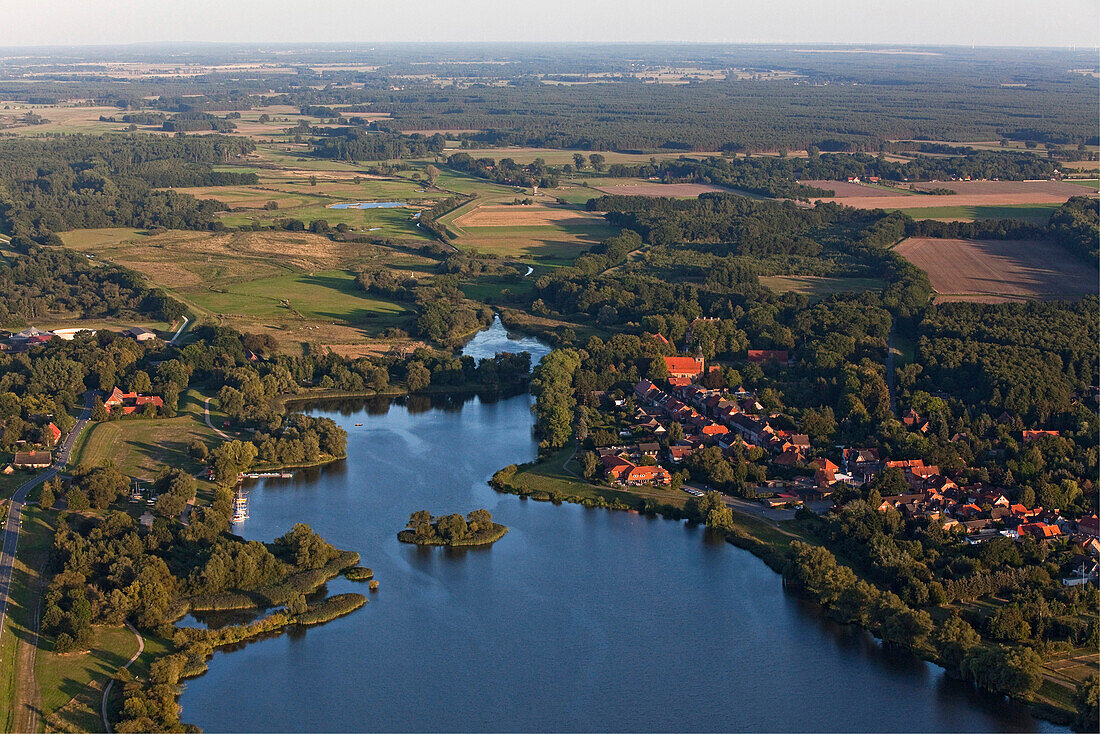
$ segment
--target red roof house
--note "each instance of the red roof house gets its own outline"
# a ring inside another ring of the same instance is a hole
[[[670,378],[685,378],[695,379],[702,375],[704,371],[704,359],[701,357],[667,357],[664,358]]]

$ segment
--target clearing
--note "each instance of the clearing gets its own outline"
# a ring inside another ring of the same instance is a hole
[[[1096,270],[1052,242],[1008,240],[973,240],[922,238],[907,238],[896,247],[897,252],[928,273],[938,301],[966,301],[995,302],[1034,299],[1072,299],[1098,292]]]
[[[759,276],[759,283],[777,293],[793,292],[805,295],[814,300],[820,299],[841,292],[880,290],[886,286],[885,281],[878,278],[848,277],[792,276],[781,276]]]
[[[601,216],[573,208],[547,203],[540,203],[532,205],[483,204],[464,211],[446,224],[457,235],[453,243],[461,249],[471,249],[510,257],[567,263],[591,246],[612,235],[615,231]]]
[[[738,193],[730,189],[707,184],[681,183],[666,183],[649,182],[643,183],[593,186],[597,190],[611,195],[624,196],[638,196],[684,198],[698,197],[700,194],[713,192]]]

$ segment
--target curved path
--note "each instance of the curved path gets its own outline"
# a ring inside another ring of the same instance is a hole
[[[213,425],[210,418],[209,407],[210,398],[208,396],[204,401],[204,416],[206,424],[220,437],[226,440],[232,440],[232,437],[227,434]]]
[[[22,510],[27,494],[40,484],[51,479],[58,474],[68,461],[75,442],[91,418],[95,395],[94,391],[87,391],[85,395],[85,405],[79,420],[63,442],[53,464],[45,471],[29,480],[17,489],[12,497],[7,519],[3,527],[0,549],[0,636],[3,631],[9,598],[14,564],[22,518]]]
[[[107,681],[101,701],[101,713],[106,733],[111,734],[112,731],[108,717],[107,710],[109,696],[112,690],[115,680],[113,676]],[[138,644],[138,648],[131,658],[122,666],[122,670],[127,669],[142,653],[144,649],[144,639],[130,623],[126,621],[126,625],[136,637]]]

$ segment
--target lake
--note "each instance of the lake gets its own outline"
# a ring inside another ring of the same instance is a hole
[[[246,538],[268,540],[305,521],[338,547],[357,550],[382,584],[363,609],[325,625],[215,653],[207,674],[185,684],[182,718],[209,731],[792,731],[1065,731],[1032,718],[1025,708],[946,677],[941,669],[904,652],[884,649],[867,632],[825,620],[816,607],[784,591],[780,577],[753,556],[684,523],[626,513],[530,501],[494,492],[485,482],[500,466],[535,458],[529,394],[505,399],[352,401],[307,411],[330,416],[349,431],[348,460],[286,480],[261,480],[250,490],[250,519],[237,529]],[[511,531],[492,547],[469,549],[419,548],[396,540],[413,510],[465,513],[484,506]],[[480,334],[475,350],[517,345],[496,325]],[[364,591],[366,586],[338,579],[329,584],[329,592]]]

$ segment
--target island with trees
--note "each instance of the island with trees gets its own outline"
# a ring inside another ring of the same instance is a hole
[[[493,521],[491,513],[484,509],[476,509],[464,517],[457,513],[435,518],[426,509],[412,513],[406,528],[398,533],[398,539],[403,542],[424,546],[481,546],[490,545],[501,539],[508,531],[507,527]]]

